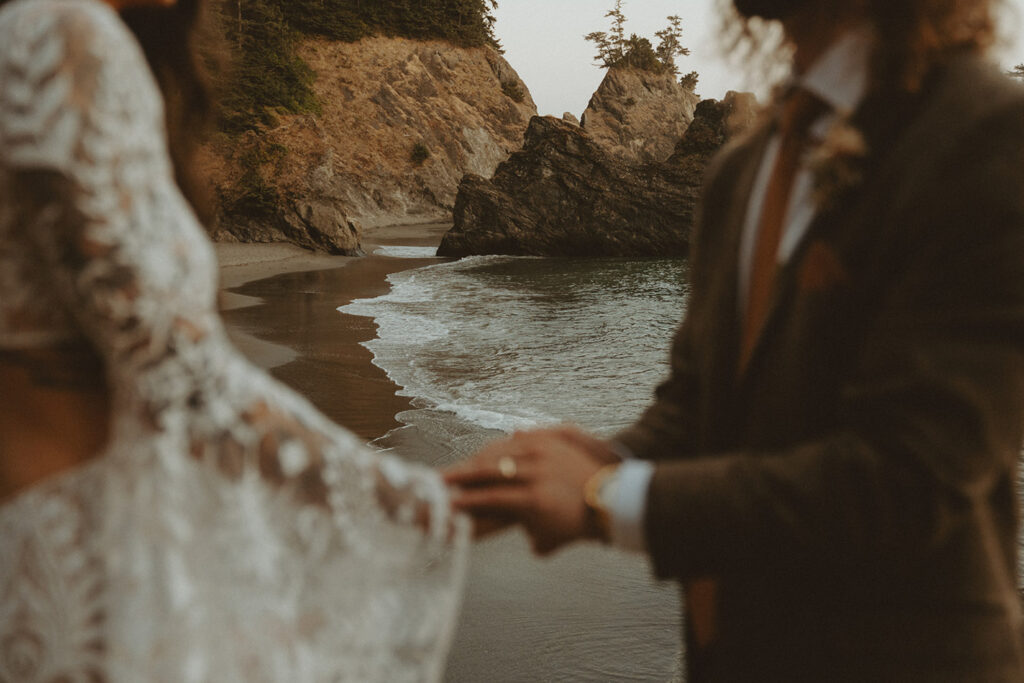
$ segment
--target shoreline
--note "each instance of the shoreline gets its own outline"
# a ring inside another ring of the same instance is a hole
[[[438,258],[400,258],[373,254],[378,247],[393,246],[436,247],[450,223],[378,227],[366,232],[363,244],[368,256],[354,257],[317,254],[286,244],[215,244],[221,273],[220,309],[232,341],[251,361],[303,395],[332,420],[344,426],[369,443],[402,425],[395,416],[412,408],[411,399],[396,395],[399,388],[373,361],[373,354],[361,344],[377,337],[374,319],[340,313],[335,309],[357,299],[378,297],[390,292],[389,274],[445,261]]]
[[[253,281],[281,274],[338,268],[374,256],[374,251],[379,247],[393,246],[438,247],[444,233],[452,226],[449,221],[419,224],[406,224],[368,229],[363,234],[363,248],[368,256],[346,256],[313,252],[289,243],[255,243],[213,242],[219,267],[220,277],[220,289],[227,302],[222,302],[222,310],[229,310],[240,306],[233,303],[238,295],[228,291]],[[254,301],[240,300],[240,305],[251,305]]]

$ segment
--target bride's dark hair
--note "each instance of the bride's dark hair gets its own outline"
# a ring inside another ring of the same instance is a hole
[[[179,0],[174,5],[166,7],[150,7],[142,6],[123,9],[120,14],[139,42],[161,89],[165,104],[169,147],[178,185],[204,224],[212,217],[212,195],[209,188],[200,183],[194,167],[195,154],[214,117],[215,106],[209,73],[221,61],[217,51],[216,26],[205,0]],[[1,7],[10,0],[0,0]]]
[[[214,117],[215,102],[212,93],[210,72],[217,61],[214,22],[205,0],[180,0],[169,7],[141,6],[122,9],[121,16],[138,40],[161,89],[165,104],[169,146],[178,185],[204,223],[212,216],[212,199],[210,189],[201,183],[194,167],[196,153]]]

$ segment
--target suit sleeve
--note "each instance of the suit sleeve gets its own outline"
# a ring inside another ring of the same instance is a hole
[[[738,452],[659,463],[651,481],[646,511],[647,544],[659,577],[725,576],[749,566],[780,567],[817,562],[905,561],[941,546],[960,516],[976,514],[994,497],[1012,495],[1021,445],[1024,400],[1024,107],[985,122],[963,143],[905,212],[908,263],[894,278],[871,325],[850,380],[843,386],[840,429],[775,452]]]

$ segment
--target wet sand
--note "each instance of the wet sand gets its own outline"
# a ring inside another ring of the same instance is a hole
[[[313,402],[322,412],[369,442],[401,425],[393,417],[411,406],[408,399],[396,395],[397,386],[372,362],[372,354],[359,343],[375,338],[377,330],[371,318],[343,315],[335,309],[356,299],[377,297],[388,292],[387,275],[438,262],[442,259],[411,259],[371,255],[375,247],[385,245],[436,246],[447,224],[374,229],[363,241],[368,257],[319,256],[285,245],[217,245],[222,280],[221,309],[233,341],[246,356]]]

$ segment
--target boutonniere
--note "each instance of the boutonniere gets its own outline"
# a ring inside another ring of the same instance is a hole
[[[861,184],[864,179],[864,161],[868,152],[867,143],[862,133],[851,121],[850,112],[840,112],[835,121],[828,129],[820,144],[812,149],[809,159],[809,165],[813,178],[813,197],[818,210],[830,209],[843,193]]]
[[[798,290],[805,293],[815,293],[826,292],[836,287],[849,283],[850,276],[843,262],[833,248],[823,241],[818,240],[808,245],[797,275]]]

